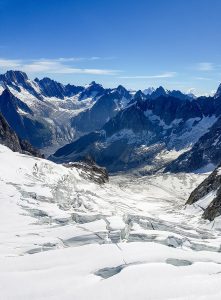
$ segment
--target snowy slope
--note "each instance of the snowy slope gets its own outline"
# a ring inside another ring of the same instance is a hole
[[[201,219],[200,215],[185,208],[184,204],[190,193],[205,177],[205,175],[184,174],[174,175],[167,174],[144,177],[136,177],[125,174],[111,177],[109,183],[98,185],[83,178],[77,169],[69,169],[46,160],[31,157],[15,153],[0,144],[0,208],[1,212],[0,227],[0,299],[135,299],[220,299],[221,259],[219,252],[221,241],[220,232],[207,221]]]

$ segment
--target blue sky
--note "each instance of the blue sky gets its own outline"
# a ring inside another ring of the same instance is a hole
[[[220,16],[221,6],[220,0],[123,0],[0,0],[0,74],[9,69],[18,69],[26,71],[31,78],[48,76],[65,83],[84,84],[94,80],[110,87],[122,84],[128,88],[137,89],[143,89],[149,86],[155,87],[162,85],[169,89],[179,89],[186,91],[191,89],[199,94],[209,93],[216,89],[221,80],[221,20]]]

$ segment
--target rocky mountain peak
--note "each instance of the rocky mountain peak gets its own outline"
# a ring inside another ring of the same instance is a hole
[[[125,87],[121,85],[118,85],[117,90],[117,91],[121,92],[124,91],[122,92],[127,91]]]
[[[134,100],[136,101],[139,100],[143,100],[141,101],[146,100],[146,95],[140,90],[139,90],[135,93],[134,98]]]
[[[31,94],[38,98],[38,99],[42,99],[41,95],[37,92],[33,86],[33,83],[29,79],[26,73],[25,73],[21,71],[12,70],[8,71],[4,74],[0,75],[0,80],[4,88],[11,87],[18,92],[21,92],[21,88],[25,89],[27,91]]]
[[[156,90],[152,92],[151,97],[152,98],[154,99],[159,97],[162,96],[166,96],[167,94],[166,90],[161,86],[159,86]]]
[[[64,85],[47,77],[42,78],[44,79],[38,80],[40,79],[35,80],[38,84],[41,90],[43,95],[47,97],[57,97],[63,99],[64,97],[65,92],[65,88]]]
[[[22,83],[23,83],[28,80],[28,77],[26,73],[21,71],[11,70],[10,70],[5,73],[6,74],[0,75],[3,77],[1,78],[4,82],[4,78],[7,81],[12,82],[17,84]]]
[[[96,90],[99,89],[97,90],[103,89],[103,86],[101,84],[97,83],[94,81],[92,81],[87,87],[86,85],[86,89],[89,90]]]
[[[122,98],[123,97],[130,98],[130,94],[128,90],[124,87],[121,85],[119,85],[116,89],[116,90],[119,94]]]
[[[221,84],[220,84],[214,96],[215,99],[221,97]]]
[[[155,88],[154,87],[150,87],[144,90],[143,91],[144,94],[147,95],[151,95],[155,90]]]

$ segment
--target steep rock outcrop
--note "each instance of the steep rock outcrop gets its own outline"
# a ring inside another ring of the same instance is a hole
[[[187,201],[186,204],[190,205],[195,204],[197,205],[203,198],[208,197],[210,201],[209,202],[207,206],[203,208],[204,212],[203,213],[203,218],[207,219],[211,221],[215,219],[217,217],[221,215],[221,166],[219,166],[192,192]]]
[[[41,153],[36,149],[28,142],[25,140],[20,139],[17,135],[11,128],[1,113],[0,114],[0,143],[6,146],[12,150],[12,151],[17,152],[23,153],[31,155],[38,157],[43,157]]]

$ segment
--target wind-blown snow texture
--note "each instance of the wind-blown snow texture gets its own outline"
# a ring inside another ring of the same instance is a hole
[[[184,204],[190,193],[205,177],[205,175],[185,174],[160,174],[151,176],[137,177],[128,174],[109,177],[111,182],[100,185],[83,178],[78,169],[70,169],[43,159],[28,156],[13,152],[4,146],[0,145],[0,268],[0,299],[7,299],[111,299],[216,299],[220,299],[221,265],[220,249],[221,239],[218,222],[211,223],[201,218],[202,210],[191,207],[185,209]]]

